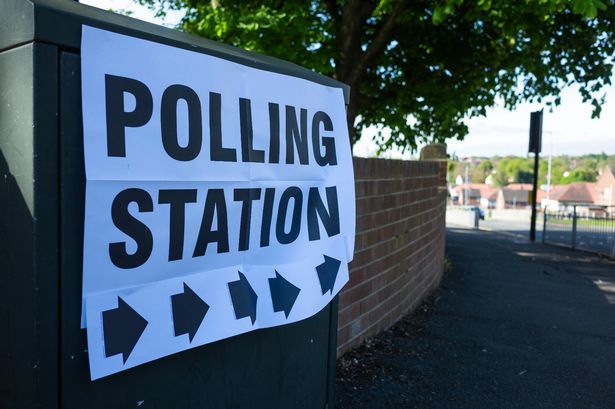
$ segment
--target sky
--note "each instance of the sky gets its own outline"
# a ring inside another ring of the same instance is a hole
[[[545,109],[543,121],[543,155],[577,155],[604,152],[608,154],[615,154],[615,86],[606,87],[602,92],[608,93],[599,119],[591,119],[592,106],[588,104],[583,104],[577,89],[573,86],[562,90],[562,103],[551,112]],[[486,117],[473,118],[466,121],[470,131],[463,141],[449,141],[447,151],[460,157],[477,156],[512,155],[523,156],[527,155],[530,112],[543,108],[540,104],[520,104],[513,112],[498,106],[488,109]],[[81,3],[104,9],[125,10],[133,11],[132,17],[153,23],[173,27],[181,18],[184,13],[170,11],[164,21],[155,17],[153,12],[142,6],[137,5],[133,0],[80,0]],[[375,129],[368,129],[363,132],[361,140],[354,146],[353,153],[357,156],[376,156],[377,146],[371,140]],[[394,151],[383,154],[384,157],[408,159],[418,154],[408,152],[404,153]]]

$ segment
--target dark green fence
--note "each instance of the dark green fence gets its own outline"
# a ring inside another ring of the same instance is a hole
[[[605,207],[573,205],[565,209],[551,209],[547,208],[544,214],[543,242],[567,246],[573,249],[580,249],[594,252],[615,258],[615,206],[603,206]]]

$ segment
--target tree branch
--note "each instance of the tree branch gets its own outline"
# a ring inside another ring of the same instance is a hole
[[[336,77],[341,80],[345,81],[356,59],[361,53],[361,38],[365,21],[372,13],[375,8],[375,4],[371,1],[361,0],[348,0],[344,5],[341,13],[337,36],[338,59],[336,62]]]
[[[337,1],[335,0],[324,0],[323,2],[325,7],[329,13],[332,19],[334,26],[338,25],[339,23],[340,16],[339,14],[339,10],[337,6]]]
[[[378,33],[365,52],[361,53],[359,58],[354,65],[348,76],[347,81],[352,84],[357,83],[365,73],[365,71],[384,51],[392,39],[397,23],[397,18],[409,4],[409,0],[400,0],[395,6],[388,16]]]

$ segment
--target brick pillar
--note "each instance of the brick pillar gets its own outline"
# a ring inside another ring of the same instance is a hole
[[[425,146],[421,149],[420,154],[420,160],[447,160],[446,148],[447,150],[446,144],[442,143],[433,143]]]

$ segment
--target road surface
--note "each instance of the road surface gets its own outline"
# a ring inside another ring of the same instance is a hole
[[[505,220],[487,219],[479,221],[479,228],[492,231],[505,232],[517,235],[521,237],[526,237],[529,241],[530,224],[530,220]],[[542,220],[537,220],[536,227],[536,241],[542,241],[542,229],[543,227]]]
[[[475,230],[447,229],[447,253],[453,268],[445,277],[434,304],[432,313],[423,320],[414,320],[412,315],[362,348],[340,359],[347,378],[338,380],[338,408],[453,408],[482,409],[533,408],[576,409],[580,408],[615,409],[615,262],[581,252],[529,243],[524,239],[509,235]]]

